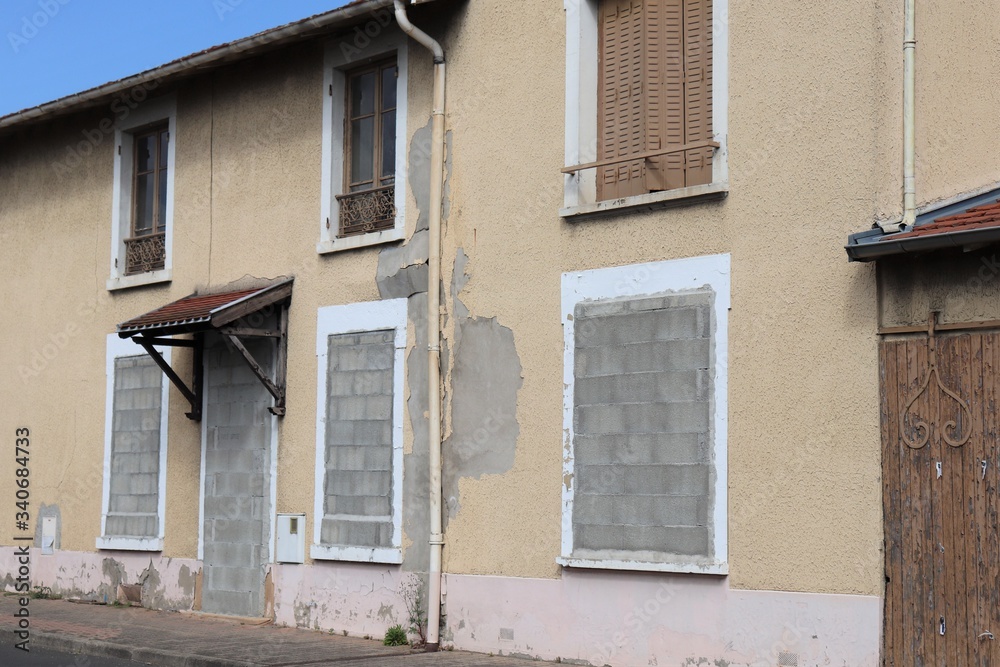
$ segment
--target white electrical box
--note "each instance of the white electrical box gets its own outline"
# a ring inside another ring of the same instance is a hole
[[[279,514],[277,516],[276,539],[276,562],[281,563],[304,563],[305,555],[305,514]]]
[[[51,555],[54,553],[56,533],[57,533],[56,517],[50,516],[42,517],[42,528],[41,533],[42,541],[41,546],[43,555]]]

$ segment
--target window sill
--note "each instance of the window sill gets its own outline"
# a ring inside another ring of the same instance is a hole
[[[689,574],[728,575],[728,562],[709,562],[705,563],[683,562],[656,562],[566,557],[557,557],[556,562],[560,565],[571,568],[659,572]]]
[[[315,560],[328,560],[377,563],[384,564],[402,564],[402,553],[400,548],[375,548],[340,546],[332,546],[312,544],[310,550],[310,557]]]
[[[141,538],[119,537],[99,537],[96,541],[96,549],[101,550],[146,551],[149,552],[163,552],[163,538]]]
[[[560,209],[560,216],[570,222],[606,216],[618,213],[635,212],[693,204],[705,201],[714,201],[723,199],[728,195],[729,187],[728,182],[719,182],[706,185],[688,187],[679,189],[610,200]]]
[[[163,269],[158,271],[128,276],[123,276],[112,277],[107,280],[106,287],[107,291],[114,291],[155,284],[172,282],[172,269]]]
[[[397,223],[397,226],[391,229],[361,235],[321,240],[317,247],[317,254],[324,254],[392,242],[401,240],[406,236],[402,225]]]

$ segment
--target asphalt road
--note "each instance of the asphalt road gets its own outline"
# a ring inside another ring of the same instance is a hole
[[[137,662],[110,658],[105,658],[57,652],[32,648],[28,654],[5,643],[0,648],[0,667],[138,667],[145,664]]]

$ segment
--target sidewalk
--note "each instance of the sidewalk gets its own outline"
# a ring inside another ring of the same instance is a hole
[[[386,647],[379,641],[338,636],[311,630],[243,624],[237,621],[193,614],[73,603],[61,600],[30,600],[30,647],[82,653],[93,656],[123,658],[166,667],[355,667],[419,667],[425,665],[448,667],[536,667],[548,663],[459,652],[417,653],[406,647]],[[18,609],[16,597],[0,594],[0,641],[13,643],[17,621],[12,614]]]

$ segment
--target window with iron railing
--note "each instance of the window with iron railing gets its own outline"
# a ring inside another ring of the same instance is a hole
[[[394,228],[396,213],[395,201],[397,61],[393,58],[346,73],[347,80],[344,151],[345,193],[337,196],[340,211],[338,236],[345,237]]]
[[[125,238],[126,254],[125,275],[132,275],[163,269],[165,264],[165,248],[168,171],[168,152],[169,134],[168,125],[164,124],[133,134],[133,169],[131,222],[129,238]]]

